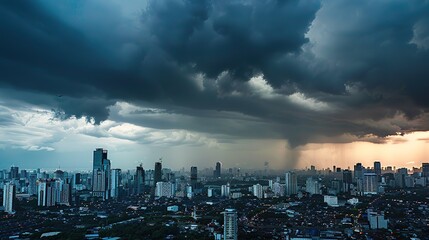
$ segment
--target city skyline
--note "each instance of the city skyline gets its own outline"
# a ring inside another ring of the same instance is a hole
[[[402,1],[384,2],[361,1],[354,3],[321,0],[281,2],[272,0],[262,1],[202,2],[172,1],[122,1],[74,1],[68,2],[48,1],[24,3],[8,2],[0,3],[0,30],[7,32],[1,40],[0,63],[0,168],[12,165],[73,168],[88,168],[92,162],[88,152],[99,146],[113,150],[112,158],[120,159],[115,168],[131,168],[140,162],[146,164],[160,157],[171,160],[173,168],[186,165],[210,166],[218,160],[228,166],[259,168],[268,160],[271,167],[289,169],[310,166],[351,165],[355,162],[380,160],[390,165],[409,166],[426,162],[429,155],[429,100],[426,92],[429,73],[425,64],[429,59],[427,2]],[[386,18],[386,8],[392,15]]]
[[[26,1],[0,0],[0,239],[213,239],[217,240],[266,239],[389,239],[428,239],[429,221],[429,1],[387,0],[125,0],[40,0]]]
[[[29,170],[13,166],[8,170],[0,170],[0,188],[3,192],[0,210],[0,221],[10,227],[0,228],[0,237],[39,236],[53,236],[62,239],[74,234],[80,238],[98,238],[102,236],[119,236],[135,240],[150,235],[154,240],[176,235],[202,236],[224,240],[253,239],[259,235],[285,238],[309,236],[322,237],[335,235],[337,239],[354,236],[364,239],[369,235],[396,235],[423,236],[428,228],[427,220],[429,201],[427,189],[429,185],[429,163],[424,163],[419,167],[410,169],[385,166],[379,161],[374,161],[371,167],[357,162],[352,169],[343,169],[335,165],[330,169],[317,169],[314,165],[306,169],[288,171],[276,170],[243,171],[238,168],[224,169],[222,162],[216,162],[214,170],[203,169],[199,171],[197,166],[188,166],[187,171],[173,171],[163,164],[163,157],[153,164],[154,169],[143,168],[142,164],[137,165],[134,171],[111,168],[110,150],[96,147],[93,151],[92,171],[80,172]],[[157,233],[149,229],[162,223],[165,227]],[[337,223],[323,224],[327,215]],[[261,231],[260,227],[273,229],[273,231]],[[404,231],[403,223],[412,226]],[[404,209],[409,216],[415,213],[415,218],[404,215]],[[303,219],[311,224],[302,225]]]

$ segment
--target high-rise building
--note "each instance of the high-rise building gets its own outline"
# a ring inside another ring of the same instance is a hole
[[[263,198],[263,186],[259,184],[255,184],[257,185],[253,185],[252,191],[254,196],[255,196],[260,199]]]
[[[363,183],[363,192],[365,195],[368,194],[377,194],[378,190],[378,179],[376,174],[374,173],[366,173],[364,174]]]
[[[75,185],[80,184],[82,183],[81,174],[82,173],[76,173],[74,176],[74,183]]]
[[[20,176],[18,176],[22,179],[26,179],[27,177],[27,170],[23,169],[22,171],[21,169]]]
[[[405,177],[408,176],[408,169],[406,168],[399,168],[395,174],[395,186],[399,188],[405,188]]]
[[[154,179],[154,184],[156,185],[157,183],[162,181],[162,163],[160,162],[155,162],[155,166]]]
[[[374,164],[374,172],[377,176],[380,181],[381,178],[381,169],[382,171],[381,167],[381,163],[379,161],[375,161]]]
[[[31,195],[37,195],[37,174],[33,173],[29,175],[28,182],[29,183],[28,186],[28,194]]]
[[[170,182],[158,182],[156,183],[155,196],[158,197],[173,197],[174,195],[174,191],[173,184]]]
[[[343,192],[350,192],[350,187],[353,181],[352,177],[352,173],[351,171],[346,169],[347,170],[343,170],[342,183],[343,181]]]
[[[64,179],[65,173],[64,175],[64,171],[63,171],[59,169],[55,171],[54,174],[54,179]]]
[[[10,170],[10,179],[19,179],[19,167],[13,166],[12,166]]]
[[[295,172],[290,171],[285,173],[285,195],[289,196],[295,194],[297,194],[298,187],[297,186],[297,177],[295,173]]]
[[[57,195],[55,191],[54,181],[50,179],[43,179],[38,182],[38,206],[42,206],[46,207],[55,206],[56,202],[56,195]]]
[[[321,186],[319,181],[318,180],[311,177],[308,177],[306,181],[306,192],[310,194],[320,194],[320,188]]]
[[[221,196],[224,197],[229,197],[230,195],[230,185],[228,182],[226,185],[222,185],[221,188]]]
[[[224,240],[237,240],[238,236],[238,232],[237,221],[238,220],[237,213],[235,209],[225,209],[224,213],[223,211],[224,217]]]
[[[103,169],[103,161],[104,159],[108,159],[108,151],[103,149],[104,148],[97,148],[93,153],[93,169]]]
[[[216,178],[220,178],[221,176],[222,163],[221,162],[217,162],[215,168],[214,173],[214,177]]]
[[[92,184],[93,196],[97,197],[101,197],[104,199],[110,198],[110,180],[111,182],[110,175],[111,165],[110,160],[107,159],[108,151],[101,148],[97,148],[93,153],[93,175]]]
[[[354,178],[356,182],[359,179],[363,179],[364,169],[364,168],[361,163],[357,163],[354,167]]]
[[[61,205],[65,205],[70,206],[72,202],[72,191],[71,193],[72,188],[71,179],[67,179],[69,178],[63,180],[61,179],[56,180],[56,185],[55,183],[56,188],[55,191],[57,195],[56,199],[56,203],[60,204]]]
[[[138,195],[143,195],[145,190],[144,191],[145,183],[145,172],[141,164],[139,165],[141,166],[137,166],[136,170],[135,181],[135,193]]]
[[[279,182],[275,182],[274,184],[273,182],[273,186],[272,190],[275,196],[284,196],[285,193],[285,189],[284,184],[280,184]]]
[[[196,189],[197,185],[198,175],[198,171],[196,166],[192,166],[191,169],[191,174],[190,178],[191,182],[191,185],[193,189]]]
[[[120,193],[120,188],[119,190],[121,179],[121,169],[112,169],[111,172],[111,177],[110,196],[113,198],[118,198]]]
[[[13,208],[14,208],[15,193],[16,189],[14,184],[10,182],[4,185],[3,192],[3,203],[4,211],[10,214],[13,214],[14,212]]]

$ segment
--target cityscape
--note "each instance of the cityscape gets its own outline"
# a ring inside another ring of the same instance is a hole
[[[0,4],[0,239],[29,240],[33,239],[170,240],[326,240],[345,239],[368,240],[429,240],[429,0],[412,1],[408,0],[124,0],[2,0]]]
[[[212,168],[202,170],[195,166],[175,171],[162,164],[162,159],[154,163],[153,168],[139,165],[133,170],[112,169],[107,149],[98,148],[93,151],[93,170],[82,172],[56,170],[52,172],[22,169],[16,166],[0,171],[0,179],[3,187],[0,238],[5,239],[101,239],[311,239],[427,239],[429,228],[429,162],[411,169],[382,166],[381,162],[375,161],[373,166],[363,166],[360,162],[346,169],[334,166],[326,169],[317,169],[313,166],[284,172],[267,168],[263,170],[242,170],[238,168],[224,168],[220,161]]]

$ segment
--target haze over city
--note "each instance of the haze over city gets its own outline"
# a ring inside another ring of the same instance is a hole
[[[112,167],[130,169],[141,163],[150,168],[161,157],[170,168],[179,169],[185,166],[213,167],[218,160],[227,168],[263,168],[266,160],[273,169],[305,168],[314,165],[321,169],[336,165],[345,168],[360,162],[367,166],[378,160],[385,165],[411,168],[429,160],[428,80],[429,76],[429,1],[276,1],[272,0],[226,1],[122,1],[104,0],[97,1],[5,1],[0,3],[0,151],[0,169],[19,164],[22,168],[69,169],[92,169],[92,150],[99,147],[109,149]]]

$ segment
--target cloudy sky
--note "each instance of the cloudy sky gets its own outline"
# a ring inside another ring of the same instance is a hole
[[[88,0],[36,0],[32,1],[1,1],[0,10],[0,168],[7,168],[14,164],[26,168],[90,169],[93,149],[97,147],[108,148],[113,167],[132,168],[141,162],[149,169],[160,156],[164,159],[164,166],[176,169],[189,166],[210,167],[217,161],[222,161],[225,167],[261,168],[266,160],[272,168],[348,166],[358,161],[368,165],[376,159],[388,164],[410,167],[429,160],[429,46],[429,1],[369,0],[356,1],[326,0],[230,0],[226,1],[152,0]]]

